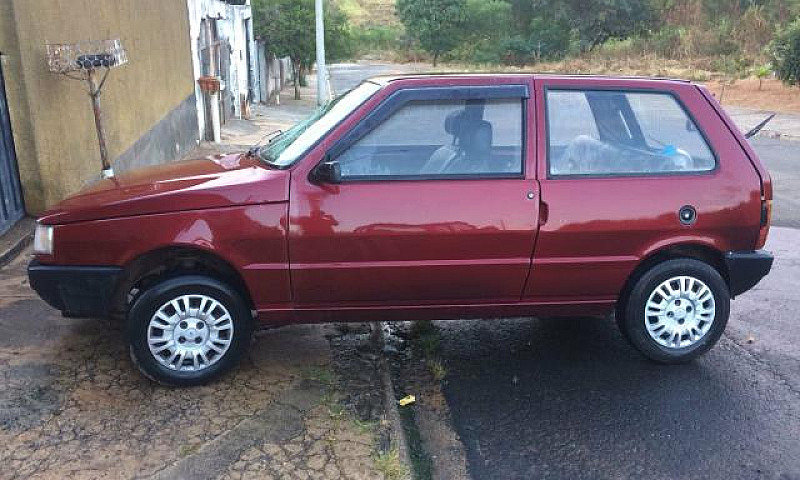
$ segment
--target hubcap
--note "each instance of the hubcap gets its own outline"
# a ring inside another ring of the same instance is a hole
[[[220,302],[206,295],[182,295],[167,302],[158,309],[149,322],[147,338],[151,353],[160,364],[170,369],[180,371],[200,371],[212,365],[224,356],[230,346],[233,336],[233,322],[228,310]]]
[[[650,295],[645,307],[645,324],[647,331],[651,338],[664,347],[676,349],[691,346],[701,339],[709,330],[715,318],[715,300],[712,291],[705,283],[698,279],[690,276],[678,276],[666,280],[656,287]]]

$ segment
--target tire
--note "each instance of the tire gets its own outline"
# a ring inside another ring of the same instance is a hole
[[[154,381],[168,386],[191,386],[205,384],[216,378],[237,364],[249,344],[253,327],[251,311],[240,295],[226,284],[205,276],[188,275],[167,279],[148,288],[136,298],[127,316],[127,332],[132,361],[144,375]]]
[[[726,327],[730,309],[730,296],[728,286],[717,270],[704,262],[692,259],[673,259],[656,265],[642,275],[623,299],[624,307],[619,310],[618,324],[625,338],[645,356],[654,361],[666,364],[686,363],[705,353],[716,344]]]

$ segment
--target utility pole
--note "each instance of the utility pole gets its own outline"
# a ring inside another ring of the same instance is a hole
[[[324,25],[323,0],[315,0],[316,46],[317,78],[317,101],[318,105],[324,105],[328,101],[327,90],[327,70],[325,60],[324,35]]]

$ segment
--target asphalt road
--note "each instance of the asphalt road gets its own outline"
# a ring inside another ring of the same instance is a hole
[[[329,73],[331,81],[331,85],[334,95],[340,95],[356,86],[365,79],[374,76],[408,72],[409,68],[406,66],[376,63],[372,64],[356,63],[341,63],[329,66]]]
[[[765,138],[754,138],[751,142],[760,158],[770,172],[773,182],[774,196],[773,225],[800,228],[800,141],[781,140]]]
[[[767,246],[776,252],[774,272],[754,290],[734,301],[728,330],[717,347],[693,364],[668,367],[656,365],[644,359],[626,343],[611,320],[583,319],[527,319],[437,322],[442,332],[442,356],[447,369],[444,392],[456,430],[466,449],[470,473],[474,479],[585,478],[697,478],[740,479],[763,478],[800,479],[800,351],[800,331],[794,311],[800,303],[800,229],[800,179],[800,142],[757,138],[752,143],[771,173],[775,187],[773,225],[792,228],[774,228]],[[397,72],[397,66],[349,64],[331,67],[333,87],[339,94],[369,76]]]

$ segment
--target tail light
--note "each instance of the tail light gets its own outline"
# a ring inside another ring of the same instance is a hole
[[[772,207],[772,200],[762,199],[761,206],[761,213],[760,228],[757,243],[755,248],[759,249],[763,248],[766,242],[770,224],[771,223]]]

